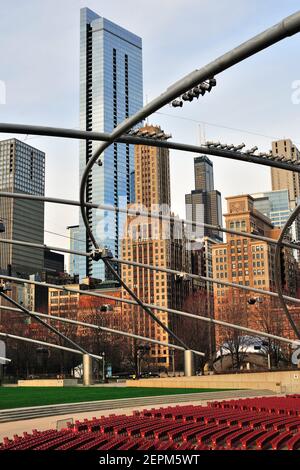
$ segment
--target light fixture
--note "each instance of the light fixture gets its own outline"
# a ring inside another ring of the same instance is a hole
[[[244,148],[245,147],[245,143],[243,143],[237,146],[235,146],[234,150],[237,151],[238,151]]]
[[[182,107],[183,105],[183,101],[193,101],[194,97],[198,99],[200,95],[203,96],[206,92],[210,92],[215,85],[216,87],[216,79],[212,78],[205,81],[204,81],[197,86],[189,90],[182,94],[181,99],[180,98],[173,100],[171,104],[173,108],[174,107]]]
[[[172,107],[181,107],[183,106],[183,102],[182,101],[177,99],[178,100],[175,100],[171,103]]]

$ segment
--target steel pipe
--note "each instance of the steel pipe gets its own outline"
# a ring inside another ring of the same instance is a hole
[[[231,151],[225,149],[208,147],[175,142],[165,141],[149,138],[145,138],[138,136],[132,136],[124,133],[120,138],[116,139],[116,143],[122,143],[136,145],[147,145],[153,147],[157,147],[195,153],[200,153],[218,157],[231,159],[249,163],[253,163],[287,170],[296,172],[300,172],[300,167],[292,163],[280,161],[270,160],[259,156],[246,154],[245,152]],[[18,124],[0,123],[0,132],[19,134],[48,136],[62,138],[66,138],[96,141],[109,141],[109,133],[104,133],[89,131],[63,128]]]
[[[19,309],[19,311],[32,318],[42,325],[43,326],[48,330],[60,337],[63,340],[74,346],[80,351],[84,354],[89,354],[87,351],[75,342],[51,325],[50,325],[45,321],[37,316],[22,305],[20,304],[0,290],[0,295],[3,299],[12,304]]]
[[[153,344],[157,344],[171,349],[175,349],[180,351],[184,351],[185,349],[184,347],[150,338],[144,337],[139,335],[110,328],[76,320],[59,316],[52,315],[33,312],[38,317],[46,318],[50,321],[55,321],[68,323],[83,326],[86,328],[97,329],[104,332],[136,339],[143,342],[147,342]],[[19,309],[0,305],[0,310],[13,311],[19,311]],[[193,350],[194,354],[201,356],[205,356],[205,353],[199,351]]]
[[[290,344],[300,344],[299,341],[278,336],[245,327],[227,322],[198,315],[187,312],[151,304],[144,304],[148,307],[153,309],[186,317],[195,319],[201,321],[209,322],[240,331],[243,331],[255,336],[261,336],[273,339]],[[78,289],[74,289],[63,286],[24,279],[8,276],[0,275],[0,279],[3,279],[14,282],[25,283],[35,285],[39,285],[52,288],[59,290],[78,293],[84,295],[108,299],[131,305],[138,305],[134,300],[119,298],[112,296],[89,291],[85,291]],[[285,296],[285,298],[296,303],[300,303],[300,299],[296,299]],[[278,294],[273,293],[275,297]]]
[[[62,350],[73,353],[83,355],[83,353],[76,349],[73,349],[66,347],[50,343],[25,337],[15,335],[7,333],[1,332],[0,331],[0,336],[9,339],[14,339],[32,343],[37,344],[56,349]],[[94,354],[90,354],[93,358],[98,359],[102,359],[102,356],[99,356]]]
[[[85,203],[85,207],[121,213],[128,215],[146,217],[166,221],[170,223],[183,223],[192,226],[211,229],[238,236],[243,236],[243,237],[265,242],[273,245],[277,245],[277,240],[267,237],[250,233],[238,231],[219,226],[185,219],[181,219],[170,215],[159,214],[156,212],[153,213],[149,211],[141,211],[129,208],[122,208],[110,205],[91,203]],[[40,196],[18,193],[0,192],[0,197],[18,199],[33,200],[66,205],[81,206],[79,201],[65,199]],[[300,250],[300,245],[290,242],[283,241],[283,245],[290,248]],[[81,255],[90,256],[90,253],[72,251],[72,253]],[[45,245],[45,249],[51,249],[59,252],[59,248],[55,247],[50,247]]]

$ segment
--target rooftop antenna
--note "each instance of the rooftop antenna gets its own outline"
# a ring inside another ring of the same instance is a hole
[[[200,147],[201,146],[204,144],[205,144],[206,140],[205,124],[204,123],[200,123],[198,124],[197,139]]]

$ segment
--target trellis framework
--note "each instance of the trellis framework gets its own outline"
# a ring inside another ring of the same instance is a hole
[[[300,166],[296,160],[292,162],[266,155],[255,155],[255,150],[242,152],[243,145],[233,149],[219,144],[208,143],[204,146],[194,146],[138,136],[130,135],[131,130],[146,118],[181,95],[188,92],[199,85],[253,55],[287,37],[300,32],[300,12],[296,12],[279,23],[218,58],[204,67],[191,73],[171,86],[157,98],[152,101],[134,115],[122,122],[109,134],[48,127],[11,124],[0,124],[0,132],[4,132],[84,139],[103,141],[88,162],[82,176],[80,187],[79,201],[72,201],[38,197],[31,195],[0,193],[0,197],[10,197],[37,200],[63,204],[80,206],[83,221],[85,225],[88,237],[92,243],[94,248],[91,253],[81,252],[23,242],[16,240],[0,239],[2,243],[16,244],[33,247],[37,249],[54,249],[58,251],[73,253],[79,255],[89,257],[96,261],[102,261],[117,280],[133,299],[117,299],[123,302],[139,306],[162,328],[167,332],[173,343],[167,345],[175,349],[188,350],[189,346],[182,341],[168,326],[161,322],[153,310],[157,310],[210,322],[242,331],[246,331],[250,334],[259,335],[294,344],[294,340],[285,338],[222,321],[145,303],[134,293],[114,268],[114,263],[124,263],[150,270],[164,271],[173,275],[182,274],[177,271],[150,265],[113,258],[97,241],[88,220],[86,210],[90,207],[121,212],[131,213],[130,209],[100,205],[86,201],[86,186],[88,175],[103,152],[111,145],[116,142],[154,146],[201,153],[274,167],[300,173]],[[280,276],[280,253],[283,246],[299,250],[299,245],[284,239],[287,234],[291,224],[300,213],[299,205],[289,218],[277,241],[256,235],[227,229],[222,227],[204,224],[199,225],[215,228],[219,231],[265,241],[276,246],[275,265],[277,293],[195,275],[188,273],[183,273],[191,278],[195,278],[236,288],[268,295],[279,299],[284,312],[298,340],[300,340],[300,333],[288,309],[286,302],[300,303],[300,300],[289,297],[283,295]],[[2,290],[0,295],[8,300],[16,306],[17,310],[33,317],[57,334],[62,337],[60,332],[41,319],[41,315],[36,312],[29,312],[6,295]],[[27,283],[34,282],[9,276],[0,275],[0,279]],[[108,295],[78,290],[80,294],[110,298]],[[144,215],[164,218],[161,214],[145,214],[135,211],[135,215]],[[86,353],[80,345],[76,344],[77,352]],[[127,332],[119,332],[115,334],[128,336]],[[71,342],[70,338],[64,337],[65,341]],[[142,339],[155,342],[148,337]],[[193,351],[197,354],[203,354],[198,351]],[[63,290],[69,290],[64,285]],[[54,285],[57,290],[61,287]],[[193,221],[186,221],[194,225]],[[60,317],[60,321],[67,321]]]

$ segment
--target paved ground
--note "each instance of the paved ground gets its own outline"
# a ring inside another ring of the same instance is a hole
[[[11,437],[15,434],[21,435],[25,431],[30,432],[34,429],[43,430],[54,428],[56,428],[57,421],[71,418],[75,421],[76,419],[81,420],[94,417],[107,416],[113,413],[130,415],[135,410],[140,410],[145,409],[146,406],[136,406],[131,408],[121,408],[110,410],[104,410],[100,412],[90,412],[78,413],[74,416],[69,414],[42,418],[4,423],[0,424],[0,441],[2,441],[4,437]],[[192,402],[193,405],[200,405],[204,406],[211,400],[216,400],[216,396],[212,399],[209,392],[208,394],[203,394],[203,399],[198,401]],[[227,395],[227,399],[238,398],[246,398],[246,394],[236,390],[233,397],[232,390],[229,398]],[[220,392],[223,396],[218,399],[226,399],[226,392]],[[186,402],[181,402],[180,405],[187,405],[192,403],[188,401]],[[170,404],[161,404],[156,407],[170,406]],[[253,390],[249,391],[249,396],[253,396]],[[261,396],[258,390],[256,396]],[[147,408],[151,408],[148,405]]]

